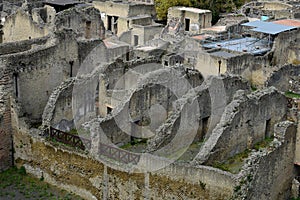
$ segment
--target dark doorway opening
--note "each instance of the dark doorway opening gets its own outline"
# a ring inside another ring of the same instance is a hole
[[[202,140],[206,134],[208,130],[209,118],[210,117],[206,117],[202,119],[202,125],[201,138],[200,139]]]
[[[69,61],[70,67],[70,77],[72,77],[73,73],[73,67],[74,61]]]
[[[107,30],[112,31],[112,16],[107,16],[107,21],[108,19],[107,24]]]
[[[86,39],[90,39],[91,37],[91,21],[86,21],[86,26],[85,35]]]
[[[271,119],[267,119],[269,120],[266,120],[265,133],[265,138],[267,138],[271,136]]]
[[[218,64],[218,75],[220,75],[221,71],[221,65],[222,61],[220,59],[218,62],[219,66]]]
[[[185,31],[189,31],[190,29],[190,19],[186,18],[185,19]]]
[[[114,34],[117,34],[118,32],[118,17],[115,16],[114,18],[113,29]]]

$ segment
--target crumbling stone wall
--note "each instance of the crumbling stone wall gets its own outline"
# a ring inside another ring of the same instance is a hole
[[[263,4],[262,2],[263,6],[262,10],[282,10],[291,8],[292,6],[283,2],[263,2]]]
[[[16,13],[6,18],[6,20],[3,26],[3,43],[8,42],[12,42],[31,39],[36,38],[43,37],[49,34],[49,29],[41,24],[36,23],[31,19],[30,15],[21,9],[19,9]]]
[[[254,56],[250,54],[243,54],[227,59],[227,71],[230,73],[237,74],[241,75],[248,80],[254,85],[258,87],[259,87],[263,86],[265,82],[268,75],[269,71],[271,71],[272,64],[270,62],[271,57],[272,59],[272,54],[270,53],[263,56]]]
[[[252,2],[245,4],[241,9],[242,13],[250,17],[258,17],[258,18],[264,15],[269,17],[272,18],[278,19],[283,18],[294,18],[294,12],[297,8],[290,4],[283,2],[261,1],[263,2],[252,1]]]
[[[21,8],[22,2],[15,0],[1,0],[0,3],[0,16],[3,17],[10,15],[11,13],[15,11],[16,11],[20,6]]]
[[[297,66],[293,65],[286,65],[273,72],[266,82],[266,86],[273,86],[277,88],[279,90],[283,92],[291,91],[295,92],[299,92],[298,91],[294,91],[292,90],[297,89],[293,87],[293,82],[298,80],[297,79],[297,78],[300,74],[300,65]]]
[[[143,66],[143,70],[157,70],[163,66],[150,58],[145,60],[141,60],[136,62],[133,61],[125,62],[120,59],[108,65],[103,73],[99,77],[99,113],[101,117],[105,117],[107,113],[107,105],[111,105],[113,109],[121,100],[116,98],[117,96],[111,97],[111,93],[117,90],[129,90],[132,85],[136,83],[138,75],[138,73],[134,72],[135,67]],[[138,72],[141,73],[146,73],[147,71],[143,72]],[[126,72],[126,77],[125,75]]]
[[[36,8],[32,10],[32,16],[31,14],[33,21],[34,21],[39,24],[47,24],[48,26],[54,24],[55,19],[56,15],[56,13],[55,8],[47,5],[46,5],[43,7]]]
[[[59,125],[59,123],[63,120],[72,121],[73,119],[72,106],[72,91],[75,80],[74,78],[70,78],[65,81],[58,87],[51,94],[43,112],[42,120],[42,124],[44,128],[48,128],[47,127]],[[59,129],[58,127],[59,130],[65,131],[67,130]]]
[[[50,37],[44,37],[40,38],[33,39],[27,40],[25,40],[17,42],[12,42],[4,43],[0,44],[0,55],[10,54],[17,53],[29,50],[36,47],[38,45],[45,45],[45,44],[49,38]]]
[[[300,163],[300,108],[299,110],[300,106],[299,105],[300,101],[298,101],[298,108],[296,112],[297,118],[296,117],[297,121],[296,123],[298,123],[297,126],[296,144],[295,159],[295,163],[298,163],[296,164]]]
[[[188,115],[193,114],[199,114],[198,119],[198,127],[197,134],[194,141],[198,142],[210,136],[212,131],[219,122],[226,105],[230,103],[236,91],[242,89],[246,91],[249,90],[249,86],[247,82],[239,77],[231,76],[222,76],[220,77],[211,77],[203,82],[201,86],[197,87],[182,98],[175,102],[175,103],[179,104],[175,107],[179,108],[172,113],[161,127],[158,128],[155,136],[148,141],[148,145],[147,147],[148,151],[152,151],[156,150],[165,145],[169,143],[170,141],[177,133],[180,122],[181,115],[182,115],[185,104],[189,104],[194,101],[198,103],[199,109],[199,113],[188,113]]]
[[[24,118],[17,118],[17,111],[15,105],[12,106],[13,112],[12,120],[14,134],[15,162],[17,166],[25,166],[27,172],[39,178],[43,177],[45,181],[67,190],[75,193],[86,199],[101,199],[105,198],[112,199],[138,199],[142,198],[165,199],[177,198],[190,199],[229,199],[233,196],[233,199],[281,199],[288,196],[291,182],[293,178],[293,155],[295,144],[295,127],[289,122],[280,123],[275,129],[275,138],[269,147],[256,153],[252,154],[250,158],[240,174],[235,175],[210,167],[198,165],[197,167],[186,164],[173,164],[165,168],[158,171],[144,174],[131,174],[115,170],[108,167],[86,154],[57,144],[47,142],[45,139],[38,136],[39,131],[35,129],[30,130],[26,128]]]
[[[70,31],[57,33],[58,40],[51,44],[51,40],[49,40],[49,45],[45,47],[40,47],[16,54],[6,55],[1,56],[0,58],[3,63],[3,67],[11,70],[10,78],[14,78],[11,90],[21,104],[23,109],[23,113],[34,121],[40,121],[43,110],[53,89],[61,83],[66,78],[70,77],[70,62],[73,61],[74,72],[77,66],[78,69],[78,49],[76,40]]]
[[[121,120],[125,123],[135,125],[135,123],[142,123],[139,125],[150,123],[150,118],[149,109],[154,105],[158,105],[163,106],[166,112],[166,118],[173,110],[173,102],[180,96],[189,90],[202,82],[201,75],[197,74],[189,77],[189,72],[185,77],[185,71],[181,75],[179,71],[180,76],[176,76],[176,80],[174,83],[174,76],[169,75],[171,72],[169,68],[163,69],[158,69],[153,71],[153,63],[149,63],[149,68],[147,63],[142,69],[138,72],[146,75],[142,79],[134,80],[139,82],[135,87],[130,87],[130,83],[122,83],[115,86],[118,89],[126,90],[127,84],[129,89],[135,88],[134,91],[128,91],[129,93],[124,97],[125,93],[119,100],[118,104],[113,104],[119,107],[114,107],[113,115],[109,115],[103,120],[100,123],[92,124],[92,126],[100,126],[103,131],[114,144],[130,142],[130,135],[126,134],[118,125],[115,121]],[[150,129],[153,133],[160,124],[161,126],[161,122],[154,123],[155,119],[151,119]],[[140,133],[140,130],[131,129],[131,134],[137,137]],[[189,79],[194,79],[193,83],[197,85],[191,85],[187,80]],[[150,74],[145,74],[147,70],[151,70]],[[161,79],[161,77],[165,77],[169,79]],[[123,72],[122,70],[120,76],[122,76]],[[99,96],[99,99],[104,97]],[[139,70],[138,66],[137,69],[132,70]],[[162,65],[154,63],[156,65]],[[131,77],[137,79],[137,77]],[[126,81],[125,77],[123,81]],[[118,80],[117,78],[112,80]],[[113,86],[116,83],[112,83]]]
[[[0,3],[0,16],[4,17],[9,15],[11,14],[21,7],[24,2],[23,1],[15,0],[1,0]],[[30,11],[34,8],[41,7],[43,6],[43,1],[39,0],[27,0],[25,5],[24,6],[26,7],[27,11],[32,12]]]
[[[217,161],[222,162],[231,157],[248,149],[253,148],[254,144],[274,135],[274,124],[286,119],[287,107],[287,101],[285,96],[277,91],[274,87],[272,87],[246,96],[243,92],[237,94],[234,99],[226,108],[223,114],[220,122],[215,128],[210,136],[201,148],[198,154],[194,160],[195,163],[201,163],[212,164]]]
[[[180,197],[186,199],[210,199],[219,200],[231,197],[235,183],[235,177],[229,173],[209,167],[203,166],[194,167],[186,165],[172,165],[159,171],[146,174],[132,174],[112,169],[104,165],[88,155],[56,144],[49,143],[39,136],[37,131],[29,130],[24,127],[18,127],[17,124],[24,124],[20,118],[18,123],[14,123],[14,134],[15,162],[17,166],[25,166],[27,172],[39,178],[44,177],[44,181],[50,183],[79,195],[86,199],[102,199],[105,197],[108,199],[139,199],[143,198],[164,199],[176,198]]]
[[[86,75],[87,71],[95,69],[92,67],[100,67],[98,66],[90,66],[86,64],[86,58],[89,59],[89,53],[95,49],[98,49],[97,53],[94,52],[97,57],[101,56],[103,63],[107,59],[106,52],[107,54],[106,48],[102,40],[96,39],[91,40],[81,40],[77,41],[78,45],[78,61],[82,64],[80,69],[75,66],[72,73],[73,78],[69,78],[61,83],[58,87],[54,89],[49,98],[46,106],[43,112],[43,127],[47,127],[51,126],[58,125],[61,120],[66,120],[70,122],[72,121],[72,126],[74,126],[73,121],[73,112],[71,104],[72,100],[73,84],[79,79],[76,76],[79,70],[81,72],[77,75],[80,77],[82,75]],[[85,103],[85,105],[80,105],[84,107],[88,104],[84,99],[79,98],[77,101]],[[96,89],[95,87],[93,92],[96,93]],[[93,101],[94,105],[97,101]],[[83,90],[86,91],[86,88]]]
[[[273,65],[281,66],[287,64],[291,64],[299,62],[299,54],[300,29],[296,30],[281,33],[275,38],[272,50],[274,53],[272,60]]]
[[[77,44],[71,32],[66,31],[66,32],[57,33],[57,41],[51,39],[46,42],[48,44],[41,46],[36,46],[30,41],[25,41],[20,44],[20,48],[17,44],[13,44],[11,51],[7,48],[4,48],[4,53],[12,53],[12,51],[20,51],[24,49],[27,51],[10,54],[0,55],[1,83],[0,89],[1,107],[0,120],[1,140],[0,144],[1,162],[1,170],[11,165],[12,161],[12,144],[10,126],[10,97],[15,95],[22,108],[19,114],[30,117],[32,123],[41,122],[42,115],[44,108],[53,89],[58,85],[66,78],[70,76],[70,66],[69,61],[74,61],[74,72],[78,65]],[[45,44],[45,38],[34,40],[39,44]],[[27,49],[30,45],[35,47],[31,49]]]
[[[55,30],[59,30],[63,28],[69,28],[71,29],[78,34],[78,37],[82,37],[88,39],[95,38],[104,39],[105,35],[105,30],[101,16],[99,11],[93,7],[81,8],[76,8],[76,7],[57,13],[57,14],[55,18]]]
[[[61,121],[73,122],[72,103],[72,87],[69,87],[61,93],[55,105],[55,110],[51,125],[52,123],[55,127],[55,125],[59,125]],[[73,128],[71,127],[65,127],[67,128],[62,131],[67,131]],[[60,130],[62,130],[61,128]],[[74,126],[73,127],[74,129]]]
[[[156,13],[155,8],[153,4],[143,4],[127,2],[119,2],[107,1],[103,2],[99,1],[93,1],[93,3],[94,7],[100,11],[102,16],[105,28],[108,29],[109,17],[117,17],[120,19],[113,19],[112,18],[113,22],[117,22],[117,31],[114,26],[113,28],[112,26],[112,31],[117,32],[118,35],[125,31],[128,31],[131,26],[133,18],[140,15],[141,16],[146,16],[144,15],[151,16],[154,20],[156,17]],[[120,21],[118,20],[121,19]]]
[[[286,121],[276,124],[274,131],[274,139],[270,145],[267,148],[252,152],[241,172],[238,179],[239,183],[235,189],[234,199],[247,199],[251,200],[260,199],[272,200],[289,199],[291,192],[292,184],[294,176],[294,165],[293,167],[294,158],[296,135],[296,125],[290,122]]]
[[[4,170],[11,166],[12,166],[13,162],[13,156],[12,158],[13,152],[12,141],[11,120],[10,99],[9,95],[12,83],[9,70],[5,70],[0,66],[1,73],[0,90],[1,88],[0,97],[0,139],[1,137],[0,144],[0,171]]]
[[[84,60],[93,49],[100,45],[104,47],[105,46],[102,40],[98,39],[92,39],[88,40],[77,40],[78,46],[79,50],[78,48],[79,63],[83,63]],[[105,56],[103,55],[98,55],[103,57],[104,60],[105,58],[104,59]]]

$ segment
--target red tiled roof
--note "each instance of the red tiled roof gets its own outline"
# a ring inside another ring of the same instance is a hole
[[[273,21],[273,23],[284,25],[289,26],[300,27],[300,20],[296,20],[286,19],[285,20],[281,20]]]

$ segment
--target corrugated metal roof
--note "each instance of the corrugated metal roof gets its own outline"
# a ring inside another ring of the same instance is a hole
[[[263,26],[269,22],[263,22],[265,21],[256,20],[258,21],[254,21],[241,24],[242,26],[255,27],[259,27]]]
[[[288,26],[280,25],[279,26],[275,26],[263,27],[259,27],[251,30],[253,31],[263,33],[274,35],[275,35],[282,32],[292,30],[298,28],[296,27]]]
[[[275,23],[271,22],[255,21],[251,22],[250,22],[242,24],[243,26],[256,27],[253,29],[251,29],[252,31],[269,34],[274,35],[275,35],[282,32],[295,29],[298,27],[292,26],[288,26]]]
[[[249,38],[245,38],[233,39],[229,40],[225,40],[201,45],[205,48],[213,49],[216,48],[220,48],[227,49],[231,51],[243,52],[247,52],[252,54],[255,55],[261,55],[270,50],[270,48],[268,40],[256,38]],[[227,53],[227,55],[223,54],[219,55],[217,52],[216,56],[229,56]]]

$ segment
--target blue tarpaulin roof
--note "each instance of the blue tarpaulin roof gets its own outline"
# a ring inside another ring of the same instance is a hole
[[[261,16],[261,21],[265,21],[270,19],[269,18],[268,16]]]
[[[298,28],[293,26],[288,26],[274,23],[270,22],[258,21],[252,21],[254,22],[250,22],[242,24],[243,26],[256,27],[253,29],[251,29],[252,31],[269,34],[274,35],[275,35],[282,32]]]

